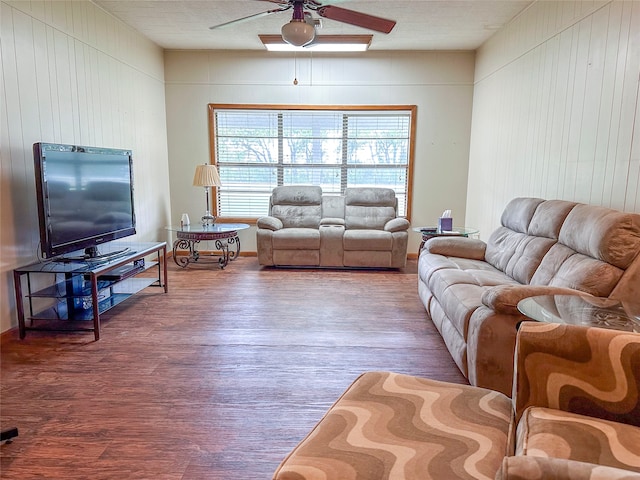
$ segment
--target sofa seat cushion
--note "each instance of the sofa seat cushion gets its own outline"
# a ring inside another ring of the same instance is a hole
[[[319,250],[320,244],[320,233],[318,229],[308,228],[286,228],[284,229],[273,232],[272,242],[274,250]]]
[[[418,274],[423,282],[428,285],[434,272],[445,269],[465,271],[472,270],[476,271],[499,272],[496,268],[481,260],[445,256],[430,254],[422,250],[418,266]]]
[[[311,432],[284,460],[273,475],[276,480],[342,479],[346,480],[383,478],[404,479],[493,478],[500,467],[503,457],[510,454],[509,433],[512,419],[510,398],[494,391],[386,372],[368,372],[359,377],[326,414]]]
[[[494,269],[469,270],[447,269],[440,269],[430,277],[429,287],[435,297],[440,304],[444,312],[463,339],[467,340],[469,321],[474,311],[483,304],[482,297],[486,290],[497,285],[512,284],[518,283],[503,273]]]
[[[562,411],[541,407],[529,407],[523,414],[517,426],[516,455],[522,455],[558,458],[586,462],[640,472],[640,427]]]
[[[393,236],[390,232],[379,230],[345,230],[343,238],[344,251],[391,251],[393,244]]]

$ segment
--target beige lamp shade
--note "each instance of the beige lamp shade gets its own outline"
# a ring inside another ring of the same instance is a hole
[[[201,165],[197,165],[193,181],[193,186],[210,187],[217,187],[222,185],[220,177],[216,167],[214,165],[205,164]]]

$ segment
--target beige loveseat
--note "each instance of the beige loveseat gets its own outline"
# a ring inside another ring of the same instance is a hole
[[[320,186],[283,186],[274,188],[270,198],[269,215],[257,220],[257,251],[260,265],[273,266],[356,267],[403,268],[406,263],[409,223],[405,218],[397,217],[397,199],[393,190],[385,188],[346,188],[344,195],[324,195]]]
[[[523,298],[538,295],[585,292],[598,297],[608,297],[625,301],[637,300],[640,295],[640,215],[566,201],[531,198],[516,198],[507,205],[502,215],[500,227],[493,232],[486,243],[476,239],[451,237],[435,238],[428,241],[420,254],[418,262],[418,292],[428,314],[441,334],[455,362],[472,384],[510,394],[513,374],[513,356],[517,324],[525,318],[517,310],[517,302]]]
[[[286,457],[274,474],[274,480],[372,480],[376,479],[421,480],[479,479],[484,480],[639,480],[640,474],[640,334],[579,326],[524,322],[518,332],[513,398],[492,390],[388,372],[367,372],[354,382],[303,441]]]

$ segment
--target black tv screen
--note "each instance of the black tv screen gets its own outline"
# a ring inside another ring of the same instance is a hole
[[[103,243],[135,234],[135,219],[132,162],[132,152],[128,150],[47,143],[40,142],[33,145],[38,213],[42,256],[50,258],[85,249],[83,257],[87,258],[100,256],[97,246]]]

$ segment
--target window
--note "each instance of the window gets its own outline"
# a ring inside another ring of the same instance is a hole
[[[399,215],[406,216],[410,210],[410,191],[416,106],[346,107],[324,107],[215,105],[211,104],[209,109],[212,161],[218,168],[222,182],[216,193],[216,216],[245,221],[266,215],[272,189],[277,186],[301,184],[321,186],[325,194],[343,194],[345,187],[386,187],[394,189],[398,199]]]

